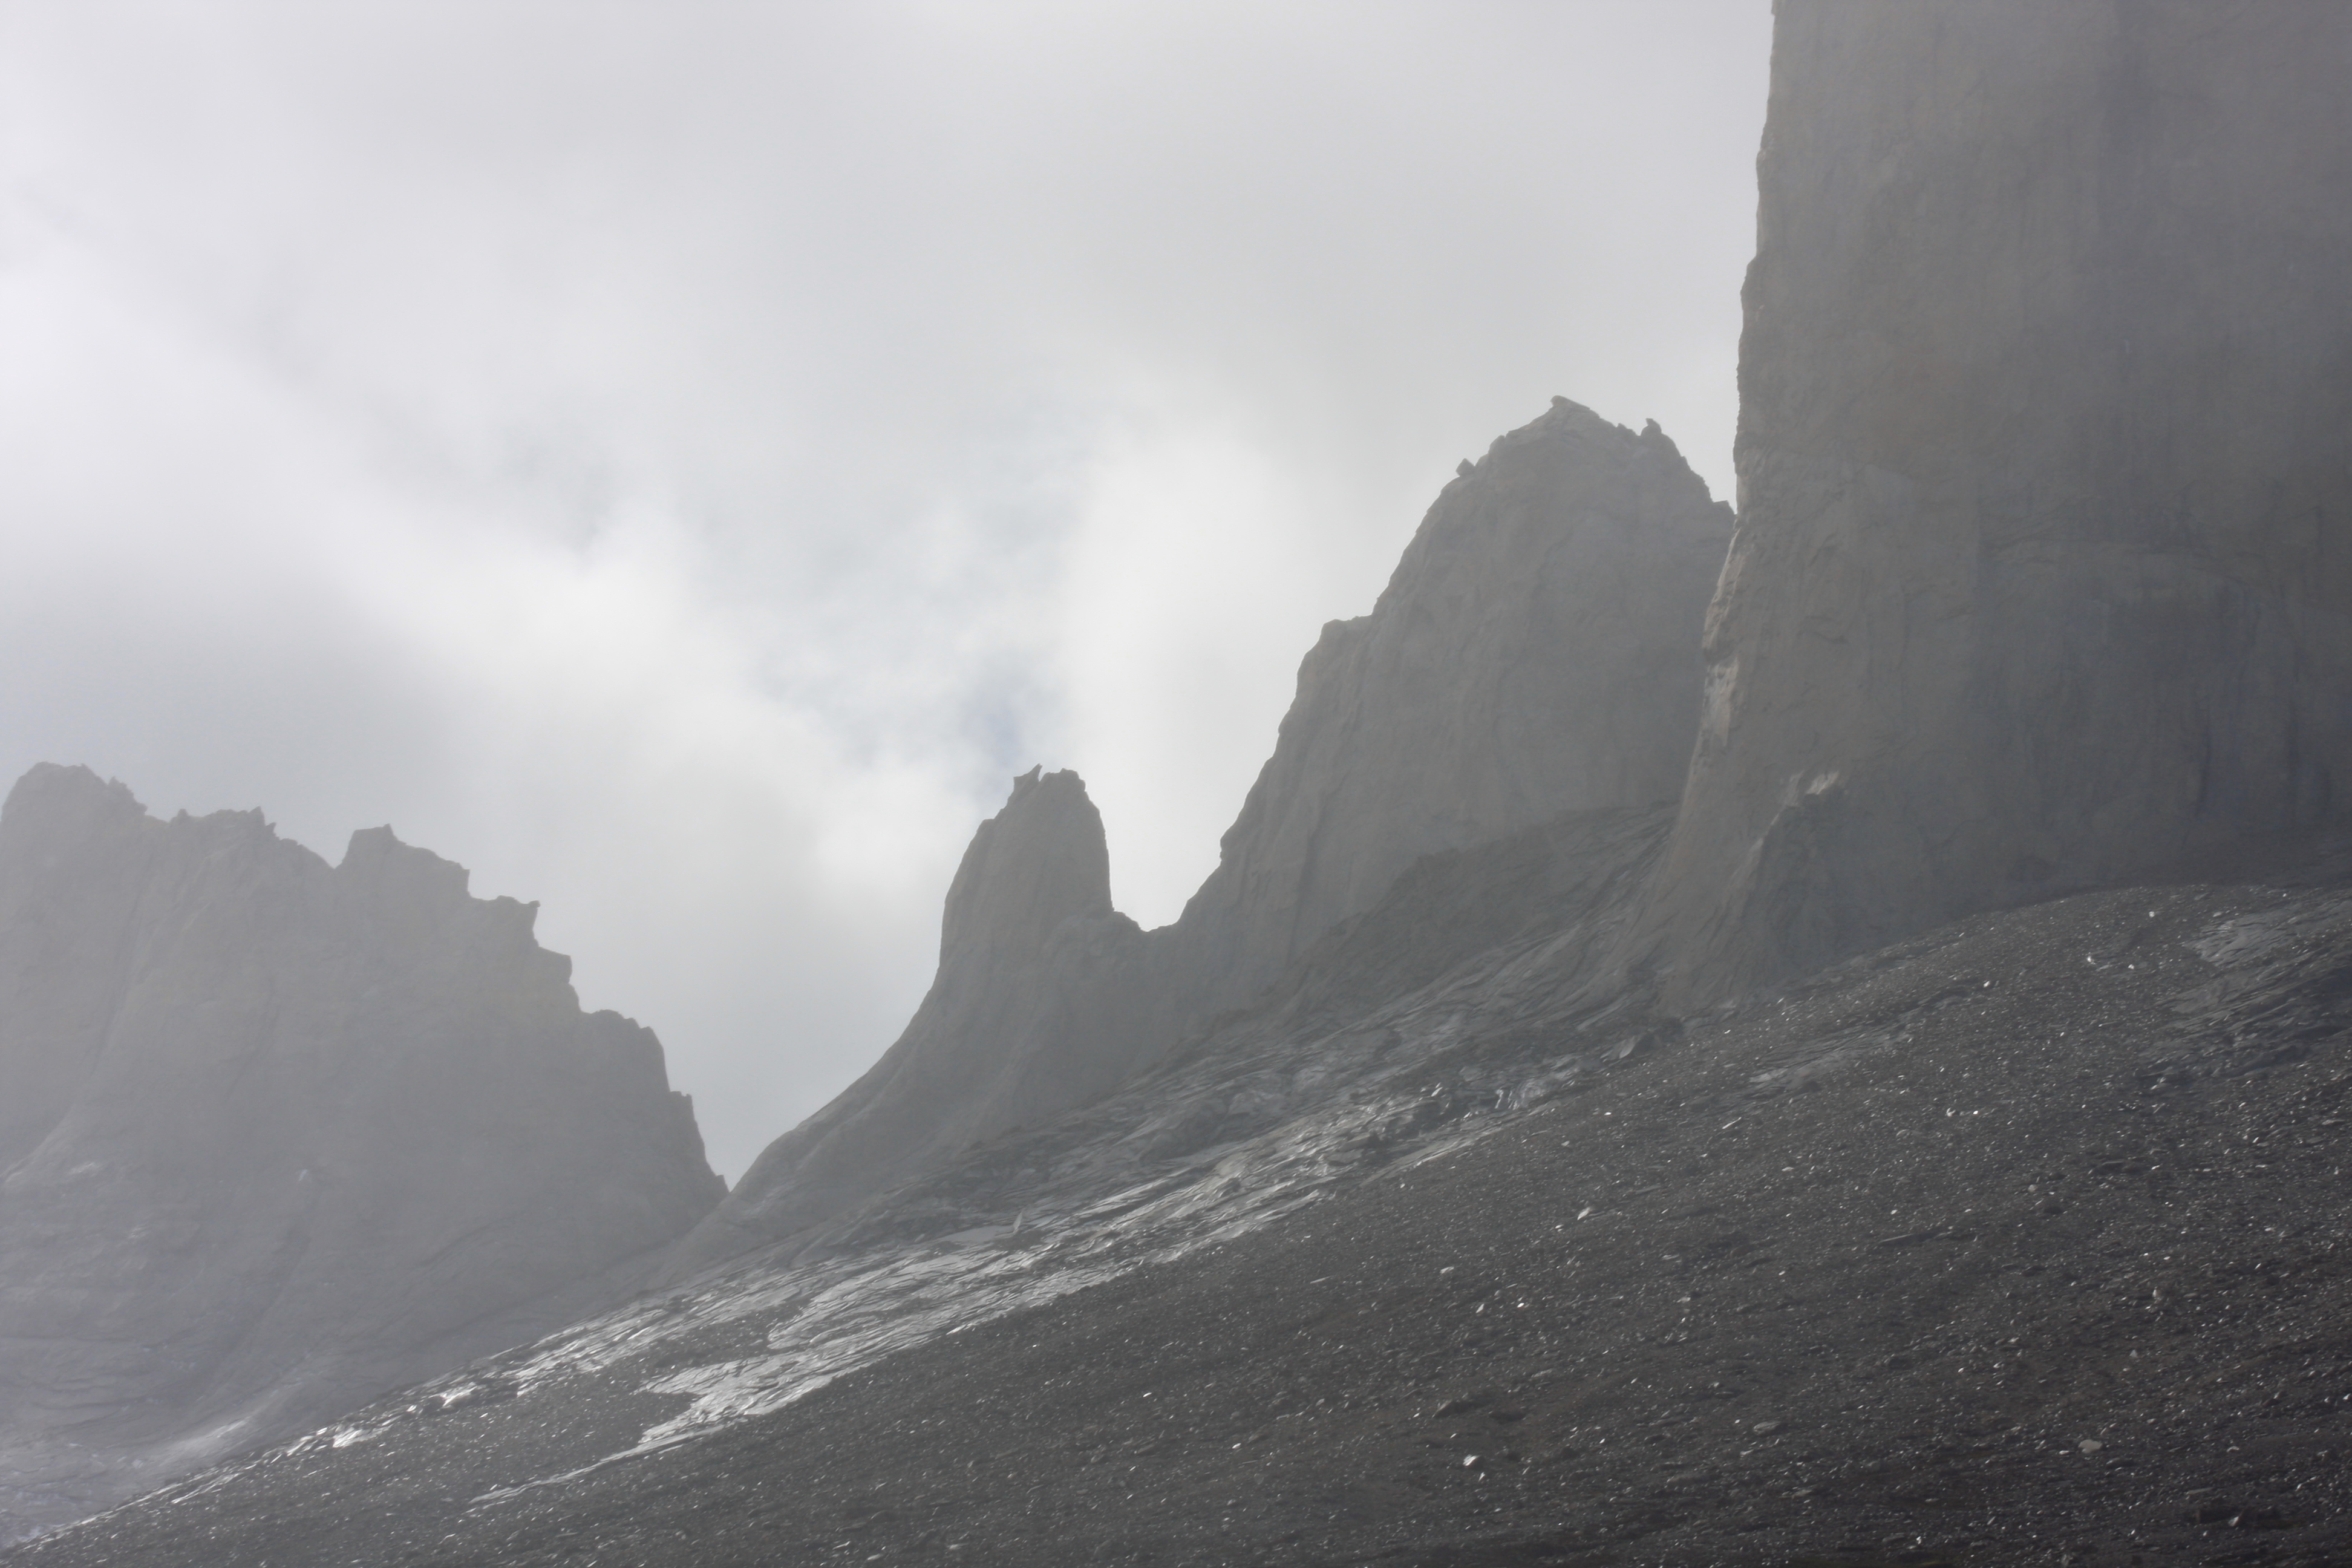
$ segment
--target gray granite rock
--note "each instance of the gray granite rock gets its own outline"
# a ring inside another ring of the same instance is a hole
[[[939,968],[933,984],[901,1037],[849,1089],[765,1149],[726,1199],[680,1247],[667,1267],[670,1277],[798,1232],[993,1136],[1043,1120],[1104,1092],[1128,1075],[1157,1032],[1147,1026],[1154,998],[1144,978],[1141,930],[1112,909],[1103,823],[1076,773],[1034,770],[1018,779],[1003,809],[980,826],[946,897]]]
[[[1655,424],[1637,434],[1558,398],[1543,416],[1503,437],[1444,488],[1370,614],[1328,626],[1305,662],[1275,750],[1223,842],[1220,864],[1175,924],[1145,934],[1110,909],[1101,823],[1076,774],[1028,775],[974,840],[949,897],[939,976],[903,1038],[837,1100],[770,1147],[673,1260],[672,1276],[801,1233],[937,1166],[974,1142],[1069,1111],[1154,1062],[1218,1014],[1250,1002],[1328,930],[1372,908],[1403,869],[1426,856],[1488,842],[1577,811],[1654,805],[1675,798],[1687,765],[1700,695],[1697,636],[1732,523]]]
[[[1561,397],[1540,418],[1499,438],[1441,491],[1370,615],[1328,625],[1300,669],[1297,693],[1269,759],[1223,843],[1221,860],[1170,936],[1177,967],[1227,1005],[1248,999],[1336,921],[1371,908],[1403,868],[1426,855],[1482,843],[1569,812],[1673,802],[1685,782],[1701,693],[1696,640],[1730,538],[1732,519],[1654,422],[1638,435]]]
[[[41,765],[17,783],[0,815],[0,1536],[80,1516],[225,1454],[309,1428],[373,1395],[547,1331],[627,1289],[719,1195],[685,1098],[668,1090],[660,1047],[649,1031],[614,1013],[583,1014],[568,979],[571,961],[536,946],[533,905],[468,897],[465,870],[376,828],[355,834],[339,867],[277,837],[257,811],[157,822],[124,789],[81,769]]]
[[[1708,704],[1685,809],[1633,959],[1660,965],[1670,1002],[1698,1004],[1969,911],[2126,877],[2181,855],[2342,819],[2352,795],[2352,117],[2345,89],[2352,8],[2326,0],[2216,6],[2199,0],[1780,1],[1742,358],[1738,530],[1707,630]]]

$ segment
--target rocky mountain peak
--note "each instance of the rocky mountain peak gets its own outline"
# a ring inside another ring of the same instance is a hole
[[[941,965],[1039,952],[1063,922],[1074,918],[1106,917],[1112,912],[1106,840],[1101,819],[1078,774],[1067,770],[1045,775],[1040,766],[1017,778],[1004,807],[980,826],[949,889],[942,922]]]
[[[276,835],[258,810],[154,820],[123,787],[79,768],[41,766],[19,780],[0,814],[0,1532],[86,1513],[223,1454],[310,1426],[361,1400],[539,1333],[626,1292],[720,1194],[684,1097],[669,1090],[659,1043],[616,1013],[583,1014],[568,982],[571,962],[531,940],[535,905],[470,897],[466,869],[376,827],[355,834],[339,867]]]
[[[103,779],[86,766],[43,763],[34,765],[13,785],[0,809],[0,844],[19,837],[69,840],[112,829],[122,832],[147,819],[146,815],[128,787],[119,781]]]
[[[353,831],[338,868],[343,877],[382,896],[444,908],[457,908],[469,897],[470,875],[466,868],[426,850],[403,843],[389,826]]]
[[[1270,758],[1223,841],[1220,864],[1184,913],[1183,936],[1227,1003],[1241,1000],[1338,921],[1369,908],[1414,859],[1521,830],[1566,811],[1659,804],[1680,794],[1697,718],[1701,681],[1696,640],[1732,530],[1732,519],[1653,422],[1640,436],[1562,396],[1538,417],[1500,437],[1440,492],[1370,615],[1328,624],[1301,666],[1297,696]]]
[[[667,1265],[672,1278],[770,1241],[805,1232],[987,1138],[1041,1121],[1105,1091],[1127,1076],[1157,1036],[1148,1023],[1156,994],[1144,972],[1145,937],[1133,921],[1112,910],[1102,820],[1076,773],[1037,770],[1017,777],[1003,808],[980,825],[949,889],[938,974],[905,1032],[871,1069],[830,1104],[772,1144]]]
[[[1778,0],[1757,256],[1745,295],[1738,535],[1654,422],[1635,434],[1565,400],[1455,470],[1371,612],[1325,626],[1217,869],[1176,925],[1143,934],[1109,907],[1100,822],[1075,774],[1028,773],[976,834],[947,900],[939,976],[904,1035],[857,1084],[774,1144],[672,1260],[706,1273],[25,1550],[26,1568],[179,1568],[186,1562],[475,1563],[1119,1562],[2319,1564],[2352,1561],[2344,1106],[2352,1097],[2352,9],[2338,0]],[[255,1427],[253,1356],[394,1350],[482,1306],[558,1237],[601,1244],[656,1205],[625,1157],[661,1083],[651,1037],[608,1014],[580,1021],[517,904],[468,900],[457,868],[372,835],[331,874],[251,814],[152,824],[116,785],[55,769],[0,821],[0,1487],[87,1502],[92,1454],[140,1452],[89,1401],[136,1385],[199,1444]],[[2253,845],[2284,846],[2267,876],[2241,880]]]
[[[838,1100],[771,1146],[677,1257],[677,1271],[824,1225],[987,1137],[1071,1111],[1160,1058],[1212,1016],[1251,1000],[1327,931],[1371,908],[1422,858],[1489,842],[1572,813],[1670,803],[1680,790],[1699,712],[1699,630],[1731,531],[1731,518],[1654,425],[1639,436],[1563,397],[1501,438],[1444,486],[1370,613],[1327,624],[1300,666],[1297,696],[1268,761],[1223,842],[1220,864],[1173,925],[1145,935],[1111,908],[1102,824],[1076,773],[1030,772],[975,835],[948,896],[936,983],[898,1043]]]

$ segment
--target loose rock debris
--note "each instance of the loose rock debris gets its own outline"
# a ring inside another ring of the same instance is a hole
[[[1792,991],[1663,1031],[1622,1061],[1563,1072],[1580,1037],[1425,1052],[1371,1093],[1249,1130],[1187,1180],[1054,1209],[1049,1167],[1093,1137],[1071,1127],[993,1152],[958,1209],[934,1188],[940,1237],[971,1229],[984,1192],[1032,1215],[1024,1232],[892,1253],[896,1295],[855,1271],[857,1246],[703,1282],[583,1337],[476,1367],[433,1398],[405,1395],[310,1438],[17,1550],[10,1568],[182,1563],[727,1564],[824,1563],[1563,1564],[2320,1563],[2351,1555],[2352,1302],[2346,1237],[2352,898],[2336,888],[2191,886],[2098,894],[1972,920],[1841,966]],[[1441,1100],[1453,1108],[1360,1155],[1299,1172],[1363,1116]],[[733,1416],[712,1415],[697,1370],[754,1363],[807,1384],[775,1402],[736,1390]],[[794,1335],[850,1334],[860,1310],[873,1343],[824,1369],[789,1360]],[[1482,1085],[1542,1071],[1555,1087],[1502,1110]],[[1297,1181],[1285,1187],[1251,1138],[1290,1141]],[[1127,1215],[1144,1252],[1086,1247]],[[1381,1026],[1410,1035],[1418,996]]]

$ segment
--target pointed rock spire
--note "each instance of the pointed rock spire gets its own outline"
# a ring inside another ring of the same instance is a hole
[[[1370,909],[1413,861],[1517,832],[1576,809],[1653,805],[1675,798],[1686,767],[1700,700],[1699,632],[1732,522],[1655,425],[1637,435],[1562,397],[1445,486],[1370,614],[1328,625],[1306,658],[1274,752],[1223,841],[1222,862],[1174,925],[1145,935],[1110,908],[1101,822],[1075,774],[1030,773],[975,837],[948,897],[939,976],[905,1034],[863,1079],[767,1150],[677,1256],[673,1274],[814,1227],[1011,1126],[1037,1124],[1107,1091],[1218,1012],[1247,1002],[1336,923]]]
[[[940,963],[943,970],[953,964],[1034,955],[1067,919],[1108,916],[1112,912],[1107,848],[1101,819],[1076,773],[1066,771],[1045,775],[1040,766],[1017,778],[1004,807],[979,826],[947,894],[942,923]]]
[[[950,886],[943,918],[940,965],[932,985],[903,1035],[868,1072],[823,1110],[767,1148],[729,1195],[680,1247],[667,1269],[672,1279],[744,1249],[808,1230],[973,1144],[1019,1125],[1034,1125],[1104,1092],[1126,1076],[1150,1036],[1139,1026],[1152,994],[1139,973],[1143,933],[1111,908],[1103,823],[1076,773],[1034,770],[1017,779],[1004,807],[979,826]]]

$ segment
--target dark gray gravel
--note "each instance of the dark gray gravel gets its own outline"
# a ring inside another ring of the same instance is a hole
[[[2352,1294],[2345,1286],[2352,901],[2331,889],[2183,887],[2099,894],[1973,921],[1839,968],[1790,994],[1699,1021],[1451,1154],[1360,1171],[1275,1227],[885,1358],[783,1409],[678,1447],[484,1505],[485,1490],[608,1453],[679,1402],[526,1394],[397,1424],[376,1440],[267,1458],[17,1550],[8,1568],[152,1564],[1418,1563],[2321,1563],[2352,1557],[2344,1453],[2352,1448]]]

